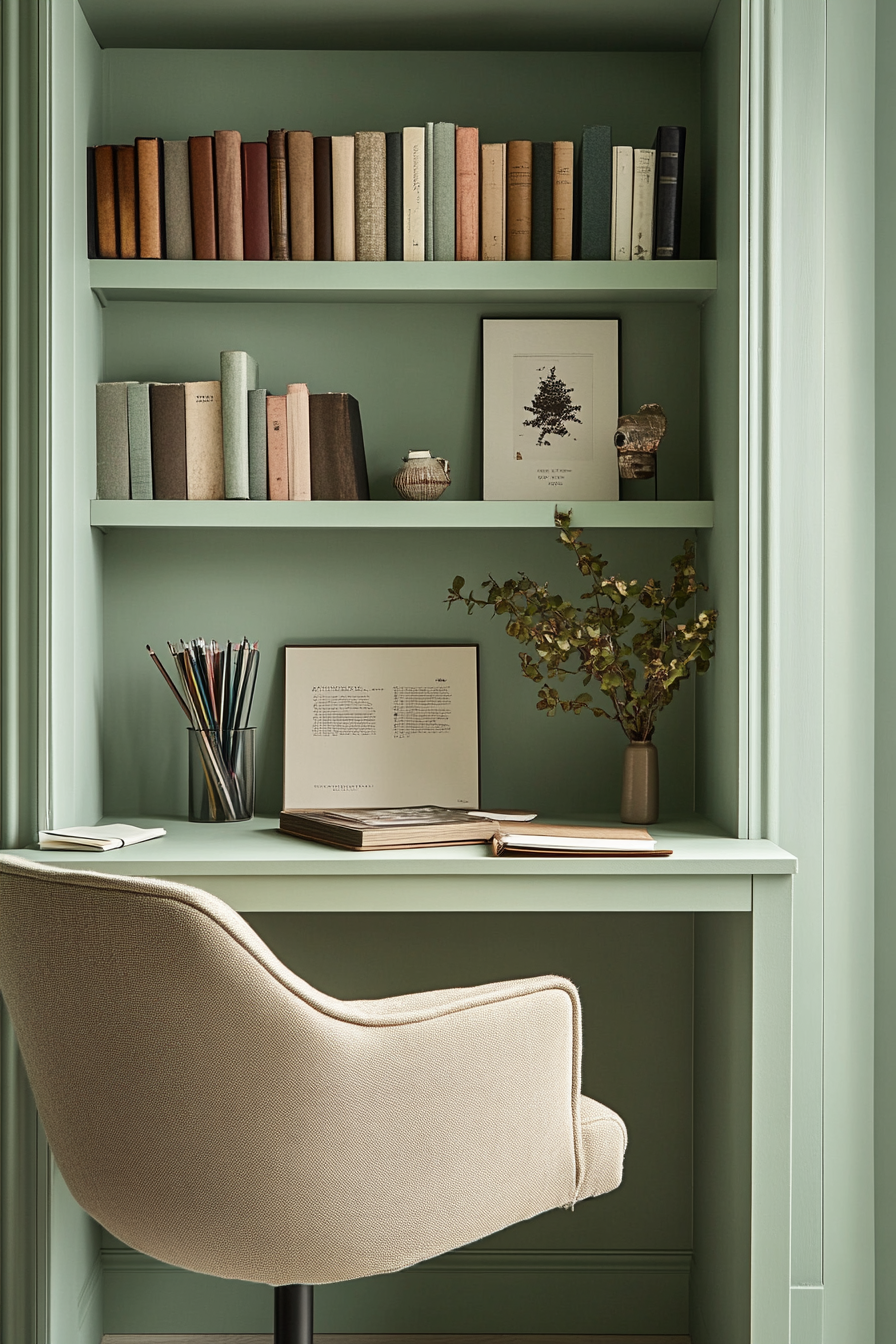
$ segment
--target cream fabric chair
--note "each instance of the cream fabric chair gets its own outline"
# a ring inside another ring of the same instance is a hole
[[[611,1109],[580,1095],[581,1009],[574,985],[556,975],[368,1001],[340,1001],[314,989],[284,966],[238,914],[209,893],[169,882],[72,870],[0,858],[0,980],[51,1149],[74,1198],[115,1236],[152,1257],[202,1273],[282,1285],[326,1283],[399,1270],[547,1210],[608,1192],[620,1184],[627,1137],[624,1123]],[[310,1332],[309,1294],[278,1299],[280,1338],[301,1337],[287,1319],[297,1306]]]

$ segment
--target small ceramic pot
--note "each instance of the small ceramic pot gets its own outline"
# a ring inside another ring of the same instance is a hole
[[[657,821],[659,812],[658,765],[658,750],[652,742],[630,742],[624,754],[621,806],[621,820],[626,823],[646,825]]]
[[[410,500],[434,500],[439,498],[450,484],[450,471],[448,462],[441,458],[432,458],[428,450],[411,452],[403,460],[405,464],[396,474],[393,479],[393,487],[402,498]]]

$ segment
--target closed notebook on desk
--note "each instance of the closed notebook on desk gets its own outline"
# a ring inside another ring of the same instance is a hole
[[[556,825],[536,822],[499,827],[492,839],[492,851],[495,856],[568,857],[666,857],[673,852],[669,849],[661,849],[647,830],[631,827],[595,827]]]

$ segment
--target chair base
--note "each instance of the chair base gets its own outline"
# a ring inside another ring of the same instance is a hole
[[[305,1284],[294,1284],[275,1287],[275,1299],[274,1344],[313,1344],[313,1286]]]

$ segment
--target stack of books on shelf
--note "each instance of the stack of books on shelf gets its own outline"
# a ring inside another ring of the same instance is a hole
[[[485,261],[504,260],[637,260],[678,258],[680,249],[685,127],[660,126],[653,149],[613,146],[610,126],[584,127],[576,171],[574,141],[481,143],[479,129],[440,121],[393,132],[365,131],[339,136],[314,136],[308,131],[271,130],[266,142],[243,142],[239,131],[220,131],[183,140],[138,138],[134,145],[105,145],[88,148],[88,252],[91,257],[185,260]]]
[[[96,387],[97,499],[234,500],[354,500],[370,498],[359,407],[355,398],[346,393],[310,394],[306,383],[289,383],[284,394],[272,395],[258,385],[258,363],[245,351],[222,351],[220,380],[172,383],[127,381],[98,383]]]

